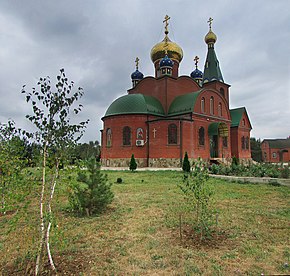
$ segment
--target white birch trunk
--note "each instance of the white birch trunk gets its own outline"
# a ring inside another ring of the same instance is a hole
[[[45,230],[44,215],[43,211],[44,199],[45,190],[46,178],[46,163],[47,145],[45,141],[44,145],[43,154],[43,166],[42,183],[42,187],[40,197],[40,229],[41,237],[39,242],[39,246],[37,256],[35,270],[35,275],[38,275],[39,273],[40,268],[41,264],[41,260],[45,238]]]
[[[46,244],[48,256],[51,267],[53,271],[56,271],[56,269],[52,256],[50,249],[50,231],[52,223],[51,224],[52,214],[52,210],[51,205],[53,198],[55,190],[55,188],[59,171],[58,166],[59,168],[59,160],[57,160],[56,165],[55,173],[51,183],[51,189],[49,201],[48,203],[49,221],[46,234]]]
[[[2,187],[2,198],[1,202],[3,213],[4,216],[6,214],[5,205],[5,187],[6,189],[4,180],[1,180],[2,184],[3,182]]]

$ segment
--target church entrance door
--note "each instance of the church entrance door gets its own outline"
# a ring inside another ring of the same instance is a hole
[[[279,156],[280,162],[286,162],[288,161],[283,159],[286,159],[284,157],[284,153],[289,151],[285,149],[284,149],[279,152]]]
[[[214,136],[210,136],[210,157],[213,158],[217,158],[218,156],[218,135],[212,135]]]

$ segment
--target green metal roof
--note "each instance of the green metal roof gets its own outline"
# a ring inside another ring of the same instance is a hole
[[[231,127],[238,127],[242,118],[243,115],[246,111],[245,107],[241,107],[241,108],[232,109],[231,108],[230,113],[232,120]]]
[[[213,47],[209,48],[208,47],[208,51],[204,69],[203,78],[203,83],[211,82],[212,81],[217,80],[221,82],[224,82],[223,78],[219,64],[219,62],[215,53],[215,51]]]
[[[161,116],[164,116],[165,113],[161,104],[157,99],[151,96],[146,96],[142,94],[130,94],[121,97],[115,100],[109,107],[106,112],[104,117],[115,115],[126,114],[149,114]]]
[[[176,115],[189,112],[193,112],[194,106],[198,95],[203,91],[201,90],[197,92],[194,92],[179,96],[174,99],[169,108],[168,115]]]
[[[267,139],[263,140],[263,142],[267,142],[269,143],[269,147],[272,148],[280,148],[278,149],[290,148],[290,138],[286,139]]]

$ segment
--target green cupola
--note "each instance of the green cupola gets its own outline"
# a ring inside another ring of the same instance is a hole
[[[208,21],[209,25],[209,31],[205,37],[205,41],[208,46],[208,51],[204,68],[203,79],[203,83],[207,83],[212,81],[216,81],[224,82],[222,74],[220,69],[219,62],[215,53],[214,46],[214,45],[217,40],[217,36],[213,33],[211,29],[211,25],[213,20],[211,17]]]

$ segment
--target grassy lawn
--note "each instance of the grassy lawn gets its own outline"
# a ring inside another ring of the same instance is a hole
[[[209,180],[214,189],[214,204],[217,223],[214,224],[215,235],[202,244],[191,238],[189,228],[192,214],[183,214],[182,240],[180,239],[178,210],[182,197],[176,184],[181,182],[183,174],[179,172],[145,172],[109,171],[108,176],[113,185],[115,199],[106,212],[100,216],[79,218],[69,211],[65,184],[58,186],[54,205],[55,215],[55,224],[52,235],[52,248],[59,274],[74,275],[232,275],[290,274],[289,265],[290,254],[289,247],[290,189],[286,187],[231,183],[216,179]],[[24,275],[33,272],[36,244],[38,237],[37,226],[37,201],[32,200],[26,212],[15,222],[18,213],[13,213],[0,217],[0,265],[3,275]],[[118,177],[122,178],[123,184],[115,184]],[[33,199],[33,190],[30,195]]]

